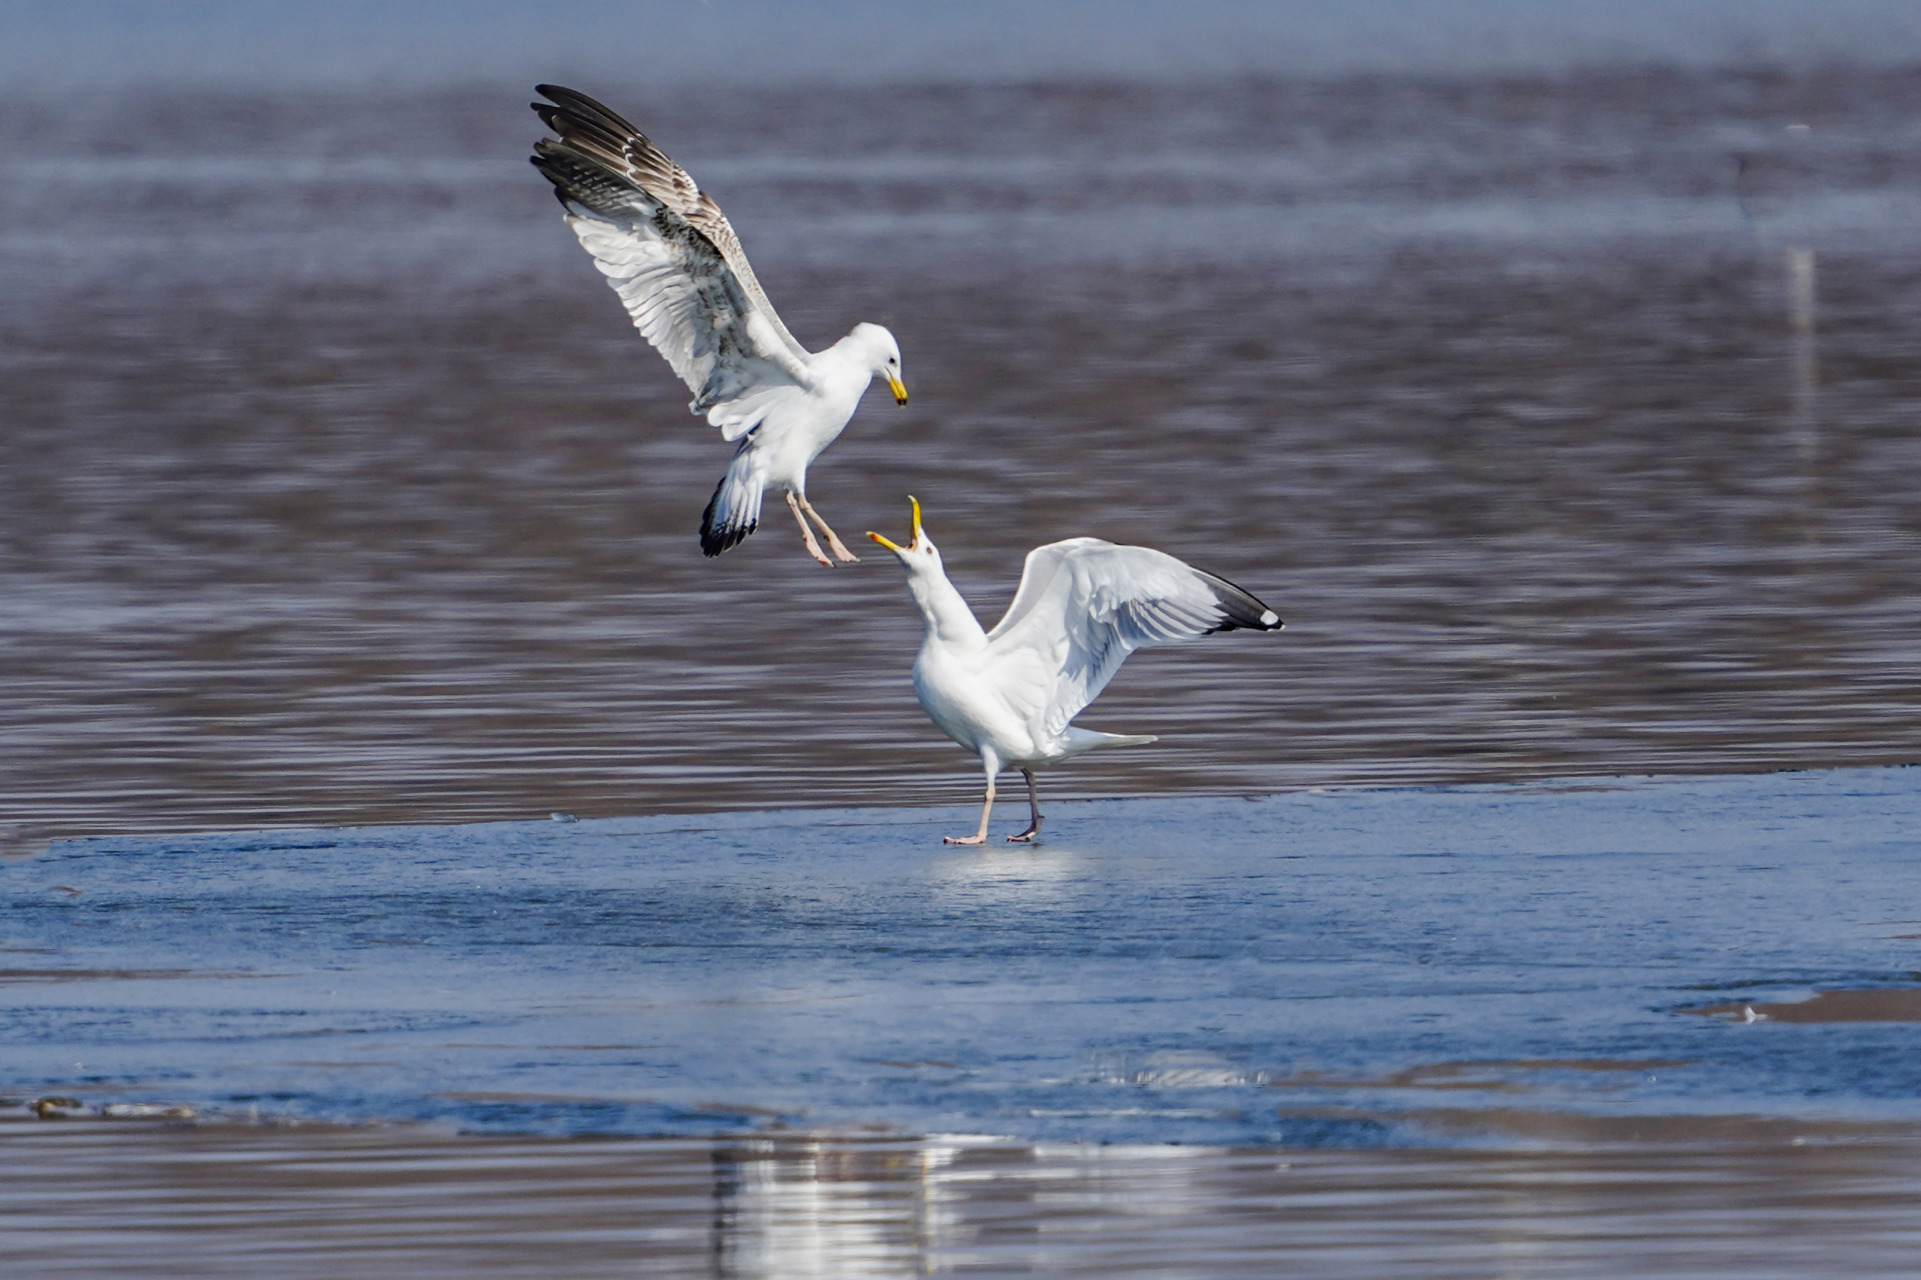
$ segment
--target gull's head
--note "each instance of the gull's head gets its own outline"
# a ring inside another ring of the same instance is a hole
[[[863,322],[855,327],[853,334],[869,357],[871,374],[885,381],[900,406],[908,403],[908,394],[901,377],[901,357],[896,339],[884,326]]]
[[[944,572],[938,550],[923,528],[919,503],[910,494],[912,533],[910,543],[904,547],[878,533],[869,531],[867,535],[871,540],[893,552],[913,576],[928,573],[940,574]]]

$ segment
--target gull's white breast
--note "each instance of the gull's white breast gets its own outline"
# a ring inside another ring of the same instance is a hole
[[[1005,765],[1039,764],[1063,755],[1042,731],[1043,679],[1034,653],[999,654],[986,647],[962,649],[929,636],[918,655],[912,675],[917,697],[935,725],[962,746],[975,753],[988,746]]]
[[[770,484],[802,487],[808,465],[844,431],[872,377],[868,370],[851,365],[831,349],[809,360],[815,383],[803,393],[774,408],[759,433]]]

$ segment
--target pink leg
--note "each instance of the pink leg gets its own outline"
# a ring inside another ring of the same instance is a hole
[[[944,837],[944,844],[967,845],[980,845],[985,843],[987,829],[996,792],[994,779],[991,775],[988,779],[979,830],[972,837]]]
[[[830,527],[802,494],[798,498],[799,509],[817,525],[822,534],[826,536],[829,548],[837,559],[844,563],[858,562],[858,557],[848,550]]]
[[[815,560],[821,565],[831,567],[832,563],[822,551],[811,529],[793,492],[788,490],[786,499],[800,526],[806,548]]]

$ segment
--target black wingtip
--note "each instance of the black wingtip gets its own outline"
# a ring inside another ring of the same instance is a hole
[[[551,114],[570,118],[577,123],[622,137],[640,134],[640,130],[629,121],[597,100],[583,93],[559,85],[544,83],[535,85],[535,91],[555,105],[533,103],[529,106],[554,128]]]
[[[1285,624],[1278,614],[1249,592],[1230,581],[1211,574],[1205,574],[1222,614],[1222,621],[1208,633],[1245,629],[1263,631],[1283,630]]]

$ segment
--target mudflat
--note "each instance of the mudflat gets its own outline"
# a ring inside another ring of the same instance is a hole
[[[1910,1268],[1917,1210],[1912,1170],[1921,1151],[1915,1131],[1734,1123],[1664,1138],[1657,1123],[1622,1143],[1597,1130],[1582,1145],[1512,1150],[1409,1149],[1327,1150],[1041,1145],[979,1139],[782,1134],[750,1138],[550,1140],[442,1134],[405,1129],[163,1129],[138,1123],[0,1124],[0,1204],[10,1222],[0,1250],[11,1276],[209,1276],[289,1280],[344,1275],[490,1276],[885,1277],[925,1275],[1268,1276],[1426,1280],[1510,1275],[1788,1278],[1898,1276]]]

